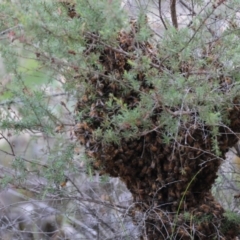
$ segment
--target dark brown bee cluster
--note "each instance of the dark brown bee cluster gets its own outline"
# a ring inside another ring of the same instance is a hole
[[[80,16],[76,13],[75,6],[76,4],[74,0],[58,0],[59,3],[66,8],[67,12],[67,15],[71,18],[78,17]]]
[[[225,153],[229,146],[233,146],[237,140],[230,130],[222,127],[218,139],[221,154],[218,158],[213,153],[211,130],[208,126],[198,126],[192,122],[180,129],[177,141],[167,145],[163,143],[161,129],[143,134],[134,140],[121,140],[119,145],[106,143],[93,137],[93,132],[99,128],[104,130],[104,122],[112,118],[119,110],[109,111],[106,104],[111,96],[122,101],[129,109],[133,109],[140,101],[139,92],[133,90],[125,91],[123,87],[124,82],[123,73],[131,69],[129,62],[131,54],[136,48],[141,48],[141,54],[150,57],[153,64],[155,60],[153,47],[147,42],[136,42],[135,35],[138,30],[134,22],[130,32],[120,32],[118,36],[119,48],[104,47],[100,54],[98,61],[102,66],[103,72],[90,73],[87,80],[88,86],[76,107],[76,111],[81,113],[82,121],[76,124],[75,133],[80,143],[85,146],[87,155],[93,159],[93,167],[103,174],[108,174],[113,177],[120,177],[126,184],[134,197],[135,206],[132,210],[133,216],[135,211],[149,212],[146,216],[146,232],[149,240],[158,239],[180,239],[211,239],[217,234],[221,236],[219,232],[224,210],[214,199],[210,192],[212,185],[217,177],[217,172]],[[140,70],[137,76],[140,86],[140,91],[147,93],[155,87],[146,83],[145,74]],[[230,114],[234,120],[232,126],[234,130],[239,128],[239,110],[237,117],[234,111],[230,110]],[[160,106],[150,118],[154,127],[157,121],[156,115],[160,115],[164,108]],[[122,131],[128,131],[131,126],[128,122],[122,126]],[[234,233],[229,234],[223,239],[233,239]],[[89,34],[88,40],[90,46],[97,38],[90,39]],[[87,54],[98,50],[92,47]],[[135,124],[141,129],[141,122]]]

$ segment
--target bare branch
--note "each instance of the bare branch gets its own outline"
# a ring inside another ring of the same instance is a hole
[[[159,7],[159,14],[160,20],[161,20],[163,24],[165,29],[167,30],[167,27],[165,22],[162,16],[161,2],[161,0],[159,0],[159,5],[158,3]]]
[[[12,145],[8,139],[1,133],[0,134],[2,137],[8,144],[11,149],[12,155],[14,155],[15,157],[15,153]]]
[[[171,16],[173,26],[177,29],[178,29],[178,24],[176,10],[176,0],[171,0],[170,4]]]
[[[192,16],[195,16],[196,14],[196,13],[192,7],[188,5],[185,1],[181,0],[179,2],[188,10],[191,12]]]

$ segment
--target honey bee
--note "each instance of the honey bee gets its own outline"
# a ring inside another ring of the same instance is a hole
[[[173,171],[175,174],[179,173],[179,167],[175,166],[173,170]]]
[[[102,164],[101,161],[95,161],[93,162],[93,166],[95,169],[99,169],[100,168]]]
[[[148,167],[146,165],[142,170],[140,174],[140,176],[142,176],[146,174]]]
[[[219,204],[215,204],[215,209],[221,212],[223,212],[223,209],[221,205]]]
[[[204,212],[205,213],[209,213],[210,211],[210,207],[208,205],[204,204],[203,203],[200,207],[200,210]]]
[[[174,171],[175,163],[175,162],[171,160],[169,163],[168,170],[169,172],[173,172]]]
[[[132,141],[134,142],[129,143],[129,148],[135,150],[136,146],[137,148],[138,142],[136,141]]]
[[[168,191],[168,195],[174,198],[176,197],[176,195],[173,190],[174,189],[169,189]]]
[[[203,232],[203,224],[200,224],[196,226],[196,230],[200,231],[198,232]],[[196,217],[200,217],[203,215],[201,214],[203,213],[199,212],[195,214]]]
[[[180,191],[176,191],[175,193],[177,198],[180,199],[181,197],[181,192]]]
[[[186,166],[185,165],[184,170],[186,173],[190,173],[192,171],[190,167]]]
[[[125,155],[129,158],[131,158],[134,152],[134,150],[129,150],[127,151],[126,151]]]
[[[194,159],[194,153],[193,152],[189,152],[187,157],[189,158],[187,159]]]
[[[234,195],[234,199],[239,199],[240,198],[240,194],[236,195]]]
[[[68,181],[69,181],[68,178],[65,178],[64,181],[61,182],[60,185],[62,188],[66,186]]]
[[[150,176],[153,174],[151,174],[152,172],[152,168],[149,167],[146,173],[149,177]]]
[[[142,143],[138,143],[138,146],[136,147],[136,151],[142,151],[143,149],[143,144]]]
[[[58,133],[59,133],[63,132],[64,128],[64,126],[65,125],[61,124],[59,125],[55,128],[55,132]]]
[[[93,151],[87,151],[87,155],[92,158],[94,158],[96,155],[97,154]]]
[[[150,150],[153,152],[155,152],[159,149],[157,147],[152,144],[150,146]]]
[[[181,182],[177,182],[175,185],[177,190],[180,191],[182,190],[183,186]]]
[[[78,136],[78,141],[79,141],[81,145],[85,145],[86,141],[85,137],[83,135],[79,135],[81,136]]]
[[[152,185],[152,189],[154,192],[157,188],[157,187],[156,183],[153,183]]]
[[[58,0],[58,2],[60,2],[63,6],[67,8],[68,14],[68,15],[70,18],[74,18],[74,17],[78,16],[75,10],[75,2],[72,0]]]
[[[154,181],[161,182],[163,181],[163,178],[161,174],[158,174],[157,179]]]
[[[117,148],[116,151],[115,149],[112,153],[112,158],[115,158],[119,152]]]
[[[166,172],[168,172],[169,168],[169,165],[166,159],[163,165],[163,170]]]
[[[163,198],[162,194],[158,194],[157,198],[158,200],[162,200]]]
[[[119,154],[119,158],[121,158],[124,162],[128,161],[128,156],[127,156],[124,154]]]
[[[180,234],[182,240],[183,239],[189,239],[189,234],[187,230],[185,229],[179,228],[178,230],[178,234]]]
[[[74,127],[74,131],[79,131],[81,129],[88,129],[88,126],[86,122],[81,122],[83,123],[77,123]]]
[[[144,159],[140,158],[138,160],[138,164],[141,168],[142,167],[144,163]]]

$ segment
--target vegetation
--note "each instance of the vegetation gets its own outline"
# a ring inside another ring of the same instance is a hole
[[[2,182],[5,186],[9,183],[29,189],[29,184],[36,176],[41,178],[44,184],[34,192],[44,198],[73,199],[78,202],[84,199],[84,194],[79,190],[77,182],[71,176],[80,176],[84,164],[90,176],[96,171],[101,175],[120,178],[132,194],[133,202],[126,212],[139,227],[143,218],[142,227],[136,237],[144,239],[234,239],[239,233],[239,220],[232,221],[227,225],[234,213],[226,215],[223,208],[212,195],[211,189],[217,177],[217,173],[227,151],[237,143],[240,130],[239,89],[240,48],[235,44],[239,41],[238,1],[183,1],[167,3],[160,1],[155,1],[158,11],[158,19],[140,6],[135,17],[131,19],[122,2],[105,0],[47,1],[26,1],[3,1],[0,6],[1,14],[0,36],[2,36],[0,50],[6,72],[2,78],[1,115],[0,125],[2,140],[7,143],[8,150],[1,151],[13,157],[13,169],[19,174],[3,175]],[[19,135],[25,132],[36,138],[42,135],[46,147],[45,156],[41,159],[30,159],[16,152],[14,146],[10,140],[11,135]],[[56,227],[52,228],[47,225],[44,229],[52,239],[67,238],[67,234],[62,229],[55,233]],[[72,195],[59,189],[68,180],[78,194]],[[164,15],[165,4],[170,15]],[[146,9],[151,12],[151,5]],[[59,217],[55,222],[59,225]],[[157,24],[152,22],[157,19]]]

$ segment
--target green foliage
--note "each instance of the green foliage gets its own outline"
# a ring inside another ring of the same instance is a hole
[[[225,218],[226,216],[227,221],[232,222],[236,224],[240,224],[240,218],[239,214],[235,213],[236,212],[226,211],[224,214]]]
[[[1,187],[3,188],[7,187],[8,184],[13,182],[14,179],[12,177],[8,176],[4,176],[1,180]]]
[[[232,229],[236,229],[235,228],[239,229],[240,223],[240,218],[239,214],[235,213],[236,212],[226,211],[224,214],[225,219],[224,220],[224,224],[222,225],[223,229],[222,230],[224,233]]]
[[[13,180],[14,183],[18,185],[19,184],[21,185],[26,180],[28,173],[27,168],[27,164],[22,157],[16,157],[13,162],[12,165],[13,169],[18,171],[22,174],[20,174],[16,177]],[[10,178],[5,178],[6,180],[10,180]]]
[[[46,133],[53,133],[53,127],[58,121],[56,116],[52,113],[47,104],[44,98],[43,92],[35,91],[29,94],[31,95],[25,94],[19,89],[15,89],[17,90],[12,91],[13,95],[17,95],[21,99],[21,103],[18,108],[19,116],[18,120],[9,115],[4,119],[3,117],[0,126],[3,130],[6,129],[13,129],[17,131],[30,130],[38,129]]]
[[[59,142],[53,149],[52,152],[50,151],[48,160],[47,162],[49,166],[50,167],[46,169],[46,175],[45,175],[48,179],[49,181],[54,180],[55,183],[59,183],[63,181],[65,177],[64,175],[64,171],[62,170],[68,170],[73,168],[72,163],[75,144],[72,143],[64,144],[64,149],[62,148],[63,144],[63,143]],[[53,178],[54,175],[54,179]]]
[[[191,222],[193,224],[198,224],[206,222],[211,222],[211,221],[213,217],[211,214],[203,214],[203,215],[199,217],[195,216],[192,214],[188,212],[184,212],[183,215],[184,220],[187,222]]]

